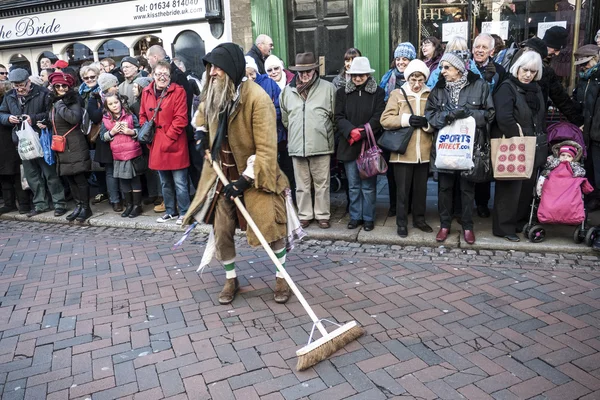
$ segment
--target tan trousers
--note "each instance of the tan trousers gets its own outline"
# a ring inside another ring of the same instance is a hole
[[[235,259],[236,255],[235,245],[234,241],[236,225],[236,206],[234,202],[225,198],[225,197],[219,194],[215,208],[215,215],[213,227],[215,236],[216,256],[217,260],[222,261],[227,261]],[[285,247],[285,237],[269,244],[273,250],[280,250]]]
[[[293,157],[294,174],[296,183],[296,197],[298,208],[298,216],[300,220],[330,220],[330,155],[320,155],[322,156],[300,157]],[[314,185],[315,194],[314,207],[312,202],[311,191]]]

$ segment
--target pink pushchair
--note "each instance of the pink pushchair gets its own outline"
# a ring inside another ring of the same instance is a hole
[[[585,178],[575,178],[570,165],[563,163],[550,172],[543,187],[541,196],[537,196],[535,189],[532,202],[529,221],[523,229],[525,236],[532,242],[542,242],[546,236],[546,232],[542,224],[578,225],[573,234],[574,243],[581,243],[585,241],[586,245],[591,245],[599,231],[595,228],[588,228],[586,224],[587,214],[584,204],[583,194],[590,193],[594,189]],[[552,145],[553,156],[558,157],[560,142],[569,141],[579,150],[576,161],[586,156],[584,140],[582,133],[575,125],[565,122],[560,122],[549,126],[548,131],[548,143]]]

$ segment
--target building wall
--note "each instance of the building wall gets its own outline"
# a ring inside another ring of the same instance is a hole
[[[247,51],[252,47],[254,41],[252,34],[251,5],[251,0],[236,0],[230,2],[230,10],[232,33],[232,41],[240,45]]]

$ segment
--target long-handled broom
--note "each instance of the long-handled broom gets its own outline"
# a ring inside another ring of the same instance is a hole
[[[364,330],[354,321],[341,325],[325,319],[319,320],[296,285],[280,262],[239,198],[235,198],[234,202],[259,240],[261,244],[300,302],[314,323],[309,337],[308,344],[295,352],[298,357],[297,370],[304,370],[327,358],[347,344],[358,338],[364,334]],[[210,158],[210,152],[206,151],[208,157],[221,182],[225,185],[229,183],[218,164]],[[326,321],[339,327],[329,334],[321,322]],[[323,336],[317,340],[311,341],[316,327]]]

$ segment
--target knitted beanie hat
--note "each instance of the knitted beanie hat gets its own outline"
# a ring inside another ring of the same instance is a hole
[[[567,43],[568,39],[568,31],[564,28],[560,26],[553,26],[546,31],[542,40],[546,43],[547,47],[554,49],[559,50],[565,47]]]
[[[410,60],[414,60],[417,56],[416,51],[413,45],[409,42],[403,42],[398,45],[394,52],[394,58],[404,57]]]
[[[103,92],[107,91],[111,88],[118,85],[119,83],[118,79],[112,74],[110,73],[102,73],[98,78],[98,84]]]
[[[465,74],[466,72],[466,66],[465,61],[454,52],[450,51],[452,52],[445,52],[440,61],[440,65],[441,67],[441,63],[445,61],[454,67],[462,73],[460,74]]]
[[[152,78],[148,77],[142,77],[140,76],[134,80],[134,83],[138,84],[140,87],[144,88],[148,86],[153,80]]]
[[[258,73],[258,67],[256,61],[250,56],[245,56],[245,61],[246,63],[245,67],[254,69],[255,72]]]
[[[418,59],[413,59],[415,60],[410,61],[404,72],[404,77],[408,80],[413,73],[418,72],[422,73],[425,77],[425,81],[429,78],[430,72],[429,68],[427,66],[423,61]]]
[[[573,158],[575,158],[577,154],[577,149],[573,146],[567,145],[565,145],[560,147],[559,154],[566,153],[570,154]]]

